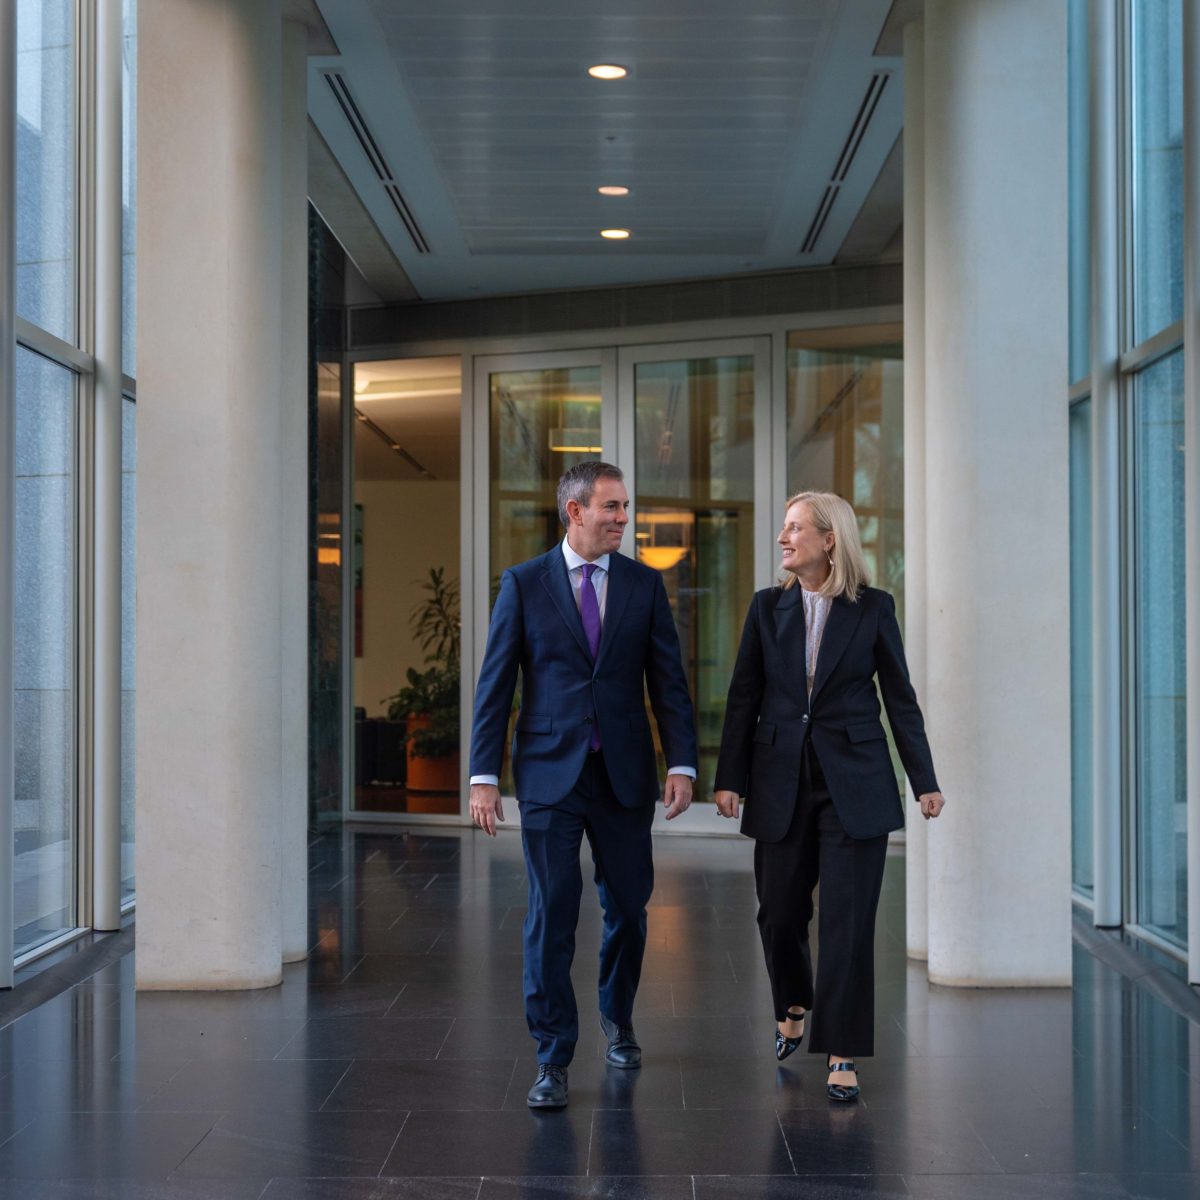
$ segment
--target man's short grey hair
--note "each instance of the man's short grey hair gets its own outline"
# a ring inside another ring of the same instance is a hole
[[[560,519],[564,527],[568,526],[567,504],[568,500],[575,500],[583,507],[587,507],[594,493],[597,481],[603,477],[623,481],[623,471],[614,465],[599,461],[584,461],[573,466],[561,476],[557,488],[557,501]]]

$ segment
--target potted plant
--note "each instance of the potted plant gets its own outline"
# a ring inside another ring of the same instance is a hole
[[[460,645],[461,627],[458,582],[446,579],[444,567],[431,568],[423,587],[427,595],[411,610],[410,628],[425,653],[425,670],[407,669],[405,686],[382,702],[388,704],[389,719],[406,719],[407,785],[411,791],[458,792],[459,786],[460,716]]]

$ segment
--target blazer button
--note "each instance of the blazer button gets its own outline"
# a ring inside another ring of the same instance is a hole
[[[802,717],[802,722],[806,724],[809,722],[809,715],[805,713]]]
[[[589,715],[589,716],[585,717],[585,723],[589,724],[593,723],[593,717]]]

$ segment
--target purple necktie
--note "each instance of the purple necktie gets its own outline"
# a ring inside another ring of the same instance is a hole
[[[580,608],[583,627],[593,660],[597,657],[601,635],[601,622],[598,599],[592,577],[597,567],[592,562],[582,565],[582,580],[580,596]],[[589,745],[592,751],[598,750],[601,744],[598,721],[593,721]]]

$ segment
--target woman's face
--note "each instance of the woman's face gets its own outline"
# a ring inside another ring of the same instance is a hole
[[[782,551],[781,562],[783,569],[801,575],[820,574],[822,568],[828,570],[828,554],[834,540],[831,532],[822,533],[814,523],[809,505],[798,501],[787,509],[783,528],[777,539]]]

